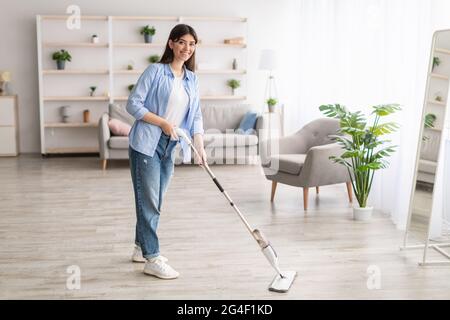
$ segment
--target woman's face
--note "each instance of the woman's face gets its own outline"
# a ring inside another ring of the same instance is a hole
[[[194,37],[190,34],[186,34],[181,37],[176,41],[169,40],[169,46],[173,51],[175,60],[176,59],[184,62],[187,61],[191,57],[195,50],[196,46]]]

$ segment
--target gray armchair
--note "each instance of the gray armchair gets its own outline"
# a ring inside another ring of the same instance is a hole
[[[292,135],[276,139],[267,140],[261,143],[260,155],[263,168],[266,178],[272,181],[271,202],[274,199],[276,188],[278,182],[289,185],[303,188],[303,196],[304,210],[308,209],[308,192],[310,187],[316,187],[316,193],[319,193],[320,186],[342,183],[346,183],[349,201],[352,202],[352,190],[351,181],[346,168],[339,164],[335,164],[328,158],[333,155],[340,155],[343,151],[339,145],[331,140],[329,136],[335,134],[339,128],[339,119],[322,118],[310,122],[301,129]]]

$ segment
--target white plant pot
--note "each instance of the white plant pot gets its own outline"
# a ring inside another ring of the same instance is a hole
[[[92,43],[99,43],[99,37],[92,37]]]
[[[366,207],[362,208],[358,205],[353,207],[353,219],[357,221],[367,221],[371,219],[373,210],[373,207]]]

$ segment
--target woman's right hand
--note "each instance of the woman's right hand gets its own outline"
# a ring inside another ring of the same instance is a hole
[[[165,120],[161,123],[161,126],[160,126],[163,132],[167,135],[172,137],[173,139],[178,140],[178,137],[176,133],[175,128],[176,126]]]

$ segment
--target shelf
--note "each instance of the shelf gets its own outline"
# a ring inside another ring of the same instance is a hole
[[[435,131],[440,132],[443,130],[439,128],[425,128],[425,129]]]
[[[106,48],[110,45],[107,43],[100,43],[80,42],[46,42],[42,44],[45,47],[83,47],[102,48]]]
[[[201,95],[200,100],[245,100],[246,98],[245,96],[241,96],[223,95],[218,95],[216,96],[202,96]],[[126,96],[118,96],[113,98],[114,101],[124,101],[128,100],[128,97]]]
[[[48,69],[50,70],[44,70],[42,71],[44,75],[54,75],[58,74],[65,75],[84,74],[103,74],[105,75],[109,73],[109,70],[72,70],[68,69],[60,70],[54,70]]]
[[[210,75],[217,74],[246,74],[246,70],[228,70],[222,69],[224,70],[196,70],[195,73],[198,74],[212,74]],[[116,74],[141,74],[145,71],[143,70],[117,70],[112,73]]]
[[[153,47],[156,48],[165,47],[166,43],[114,43],[113,46],[116,47],[138,47],[149,48]],[[246,48],[246,44],[235,44],[215,43],[202,43],[197,45],[197,47],[201,47],[220,48]]]
[[[43,97],[43,100],[46,101],[107,101],[110,99],[107,97],[96,97],[84,96],[86,97],[81,96],[77,97],[78,96],[46,96],[48,97]]]
[[[216,96],[201,96],[200,99],[203,100],[245,100],[246,98],[245,96],[241,96],[225,95],[218,95]]]
[[[429,100],[428,102],[429,104],[433,104],[442,106],[446,106],[446,103],[444,102],[439,101],[435,101]]]
[[[98,125],[97,123],[93,123],[89,122],[91,123],[46,123],[45,126],[47,128],[83,128],[90,127],[94,128],[99,126]]]
[[[43,20],[66,20],[71,16],[67,15],[44,15],[40,17]],[[106,21],[108,20],[108,16],[80,16],[80,19],[83,20],[97,20]]]
[[[231,70],[233,69],[225,70],[226,69],[220,70],[208,70],[204,69],[206,70],[196,70],[195,73],[200,74],[246,74],[246,70]]]
[[[67,147],[63,148],[46,148],[46,153],[53,154],[73,153],[98,153],[100,150],[96,147]]]
[[[435,53],[440,53],[450,55],[450,50],[441,48],[436,48],[435,51]]]
[[[430,76],[430,77],[439,79],[448,80],[449,78],[449,77],[444,75],[435,73],[431,73]]]
[[[150,20],[157,21],[178,21],[176,22],[183,21],[207,21],[238,22],[247,22],[247,18],[231,17],[220,17],[214,16],[198,17],[176,16],[169,16],[165,17],[155,16],[112,16],[111,18],[114,20],[132,21],[143,20],[152,21]]]

